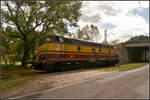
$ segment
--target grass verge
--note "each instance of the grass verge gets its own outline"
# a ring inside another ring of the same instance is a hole
[[[25,84],[26,83],[30,80],[33,80],[37,78],[37,76],[41,75],[42,74],[38,73],[39,72],[30,68],[23,68],[19,66],[11,65],[7,66],[2,66],[1,69],[1,73],[0,78],[1,82],[0,89],[1,87],[1,92],[7,92],[13,88],[18,86],[21,85]]]
[[[121,65],[111,66],[103,68],[99,68],[96,70],[101,71],[125,71],[137,68],[141,67],[148,64],[149,63],[128,63],[130,64],[125,64]]]

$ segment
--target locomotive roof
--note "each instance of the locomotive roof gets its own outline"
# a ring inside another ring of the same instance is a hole
[[[65,43],[69,44],[82,45],[92,46],[103,47],[110,48],[114,48],[114,46],[110,45],[108,45],[100,43],[90,41],[77,39],[70,38],[56,35],[47,35],[46,37],[52,36],[57,37],[62,37],[63,38]]]

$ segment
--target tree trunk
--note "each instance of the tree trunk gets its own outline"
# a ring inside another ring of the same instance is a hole
[[[23,56],[21,64],[22,67],[26,67],[28,58],[29,57],[29,53],[30,49],[27,42],[24,42],[24,47]]]

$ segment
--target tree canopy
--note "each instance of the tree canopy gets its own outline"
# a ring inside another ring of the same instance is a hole
[[[33,49],[42,38],[43,37],[48,34],[66,34],[68,33],[67,26],[72,26],[76,27],[77,26],[77,22],[80,16],[80,12],[81,2],[79,1],[62,1],[64,2],[58,1],[35,1],[37,0],[29,1],[24,1],[20,0],[22,1],[3,1],[2,3],[5,8],[4,10],[2,6],[1,14],[2,12],[2,32],[5,36],[10,37],[15,45],[20,48],[22,56],[22,66],[25,66],[28,59],[31,51],[35,51]],[[6,26],[8,27],[3,27]]]
[[[97,41],[98,41],[99,38],[100,40],[100,34],[98,29],[97,26],[90,24],[92,25],[87,25],[80,29],[81,28],[78,28],[77,32],[73,34],[71,34],[71,37],[84,40]]]
[[[125,42],[128,43],[141,42],[148,42],[150,38],[149,36],[139,35],[140,36],[136,36],[131,38],[127,41]]]

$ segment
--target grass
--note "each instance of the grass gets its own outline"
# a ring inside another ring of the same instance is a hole
[[[111,66],[103,68],[99,68],[96,70],[101,71],[125,71],[137,68],[141,67],[148,64],[149,63],[128,63],[130,64],[125,64],[121,65]]]
[[[38,78],[36,77],[42,74],[38,73],[38,71],[36,71],[30,68],[23,68],[19,66],[11,65],[7,66],[4,67],[3,65],[1,68],[1,73],[0,77],[1,81],[1,89],[2,91],[0,92],[6,92],[17,86],[22,85],[26,83],[30,80],[32,80]]]
[[[40,71],[37,71],[30,68],[23,68],[18,66],[10,65],[9,66],[5,66],[4,68],[4,66],[0,67],[1,69],[2,74],[0,75],[1,83],[1,88],[2,92],[6,92],[10,90],[11,90],[11,89],[24,84],[28,82],[29,80],[33,80],[37,78],[42,74],[38,72]],[[124,71],[134,69],[145,65],[149,63],[130,63],[132,64],[128,64],[113,66],[106,67],[104,68],[105,67],[101,68],[97,68],[98,71]]]

